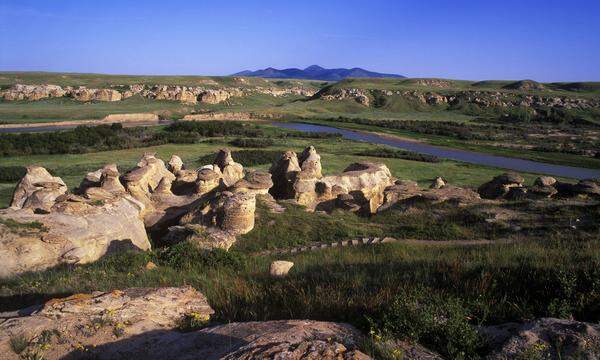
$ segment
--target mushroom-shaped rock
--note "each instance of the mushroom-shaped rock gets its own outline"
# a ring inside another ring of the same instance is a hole
[[[160,159],[156,158],[154,154],[145,154],[143,158],[138,163],[137,168],[125,174],[123,178],[126,184],[127,189],[134,197],[138,198],[146,196],[153,192],[157,187],[162,179],[166,177],[171,181],[175,180],[175,176],[166,168],[164,162]]]
[[[45,168],[38,166],[28,166],[26,174],[19,182],[13,194],[11,203],[11,207],[16,209],[25,208],[30,208],[34,210],[38,208],[47,210],[54,204],[54,200],[59,196],[67,192],[67,186],[61,178],[52,176]]]
[[[197,173],[196,186],[196,193],[200,195],[206,194],[219,186],[221,175],[219,168],[215,166],[215,171],[211,168],[203,168],[199,169]]]
[[[260,171],[250,170],[246,172],[246,173],[243,179],[239,180],[233,187],[232,192],[252,192],[256,194],[268,194],[269,190],[273,185],[271,174],[266,172]]]
[[[283,277],[287,275],[292,267],[294,266],[294,263],[289,261],[284,261],[281,260],[277,261],[273,261],[270,265],[270,269],[269,271],[271,276],[276,277]]]

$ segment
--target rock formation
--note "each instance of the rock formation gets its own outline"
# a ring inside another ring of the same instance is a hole
[[[231,151],[225,147],[218,152],[213,165],[219,168],[220,172],[222,175],[221,179],[225,187],[228,187],[233,185],[244,177],[244,170],[242,165],[234,161],[231,155]]]
[[[87,358],[102,359],[132,358],[149,359],[278,359],[301,360],[319,359],[332,360],[366,360],[370,358],[356,348],[363,336],[350,325],[306,320],[287,320],[210,325],[210,317],[214,312],[203,295],[191,287],[175,287],[154,289],[138,288],[73,295],[67,298],[50,300],[42,306],[23,309],[10,313],[0,313],[0,350],[6,359],[36,358],[53,359]],[[11,344],[17,339],[22,339],[23,345],[18,355]]]
[[[393,179],[389,170],[385,165],[366,162],[352,164],[346,168],[342,174],[330,176],[322,176],[320,157],[312,145],[303,151],[299,159],[295,152],[289,151],[283,153],[281,158],[272,165],[270,170],[274,184],[271,192],[275,198],[291,198],[310,209],[315,209],[319,207],[330,207],[335,205],[335,199],[341,194],[351,194],[354,200],[360,208],[369,213],[375,213],[384,200],[384,189],[393,184]]]
[[[507,196],[512,188],[519,188],[523,186],[524,179],[520,175],[513,173],[504,173],[504,174],[494,177],[491,181],[481,185],[478,189],[479,194],[484,198],[489,199],[495,199]]]
[[[491,359],[514,359],[534,356],[551,359],[569,359],[573,358],[588,359],[596,358],[600,344],[600,325],[571,320],[550,318],[542,318],[530,322],[522,323],[510,323],[482,328],[480,332],[487,342],[491,352],[486,358]]]
[[[42,270],[62,263],[81,264],[94,261],[108,253],[125,249],[149,250],[150,246],[140,214],[145,206],[124,193],[121,197],[102,200],[94,200],[74,195],[60,195],[46,213],[36,213],[27,208],[21,209],[8,208],[0,211],[0,219],[9,219],[18,225],[9,228],[0,224],[0,255],[3,260],[3,265],[0,269],[0,277],[5,277],[24,272]]]
[[[53,299],[41,306],[22,310],[13,314],[7,313],[0,314],[4,321],[0,322],[0,349],[5,359],[18,359],[27,356],[48,359],[57,359],[71,356],[77,358],[87,355],[96,348],[103,348],[94,357],[110,359],[130,355],[136,357],[148,350],[143,341],[129,342],[134,339],[152,338],[156,340],[178,334],[169,332],[179,326],[188,316],[206,324],[214,312],[203,295],[191,287],[149,289],[145,288],[133,288],[108,292],[96,292],[89,294],[78,294],[62,299]],[[11,347],[11,339],[22,338],[27,342],[19,355]]]
[[[38,166],[28,166],[26,174],[19,182],[14,192],[10,207],[16,209],[27,209],[47,211],[53,205],[56,198],[67,191],[67,187],[61,178],[52,176],[45,168]]]
[[[276,277],[283,277],[287,275],[292,267],[294,266],[294,262],[286,261],[279,260],[277,261],[273,261],[270,266],[269,272],[271,276]]]

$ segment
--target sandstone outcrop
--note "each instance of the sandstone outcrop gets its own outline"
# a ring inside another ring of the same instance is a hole
[[[116,198],[107,197],[103,200],[93,200],[73,195],[61,195],[53,204],[46,213],[35,213],[29,209],[10,209],[0,210],[0,219],[9,219],[19,225],[11,228],[0,225],[0,253],[4,264],[0,269],[0,277],[6,277],[25,272],[42,270],[62,263],[83,264],[97,260],[108,253],[130,249],[148,250],[150,246],[140,214],[145,206],[127,195]]]
[[[542,318],[530,322],[522,323],[511,323],[481,328],[480,332],[487,340],[488,345],[491,349],[491,353],[486,357],[489,359],[515,359],[520,358],[569,359],[573,358],[592,359],[597,357],[600,346],[600,325],[563,319],[547,318]]]
[[[438,176],[438,177],[435,178],[430,186],[430,188],[435,189],[439,189],[447,185],[447,181],[442,178]]]
[[[490,181],[486,183],[481,185],[478,189],[479,194],[484,198],[489,199],[495,199],[504,197],[508,195],[512,188],[519,188],[523,186],[524,179],[520,175],[513,173],[505,173],[495,177]]]
[[[357,349],[363,335],[350,325],[306,320],[288,320],[236,323],[210,326],[210,317],[214,312],[203,295],[190,287],[152,289],[136,288],[74,295],[67,298],[51,300],[42,306],[23,309],[16,312],[0,314],[4,321],[0,323],[0,348],[6,359],[37,358],[52,359],[72,359],[79,358],[112,359],[138,358],[142,359],[207,359],[238,360],[242,359],[335,360],[369,360],[368,356]],[[24,345],[19,354],[15,353],[11,344],[15,339],[23,339]],[[191,323],[194,327],[181,329]]]
[[[26,209],[47,211],[53,205],[56,198],[67,191],[66,185],[61,178],[52,176],[45,168],[38,166],[28,166],[26,169],[26,174],[18,183],[13,195],[10,207],[16,209]]]
[[[0,349],[5,359],[36,358],[50,359],[91,357],[107,359],[137,357],[144,359],[150,343],[165,342],[148,354],[152,358],[164,358],[166,352],[177,352],[178,347],[173,345],[165,347],[165,343],[173,340],[178,341],[179,332],[172,331],[188,318],[207,323],[214,312],[203,295],[191,287],[153,288],[133,288],[108,292],[96,292],[89,294],[78,294],[62,299],[53,299],[41,306],[24,309],[14,313],[0,313],[3,320],[0,324]],[[17,338],[25,339],[25,348],[17,355],[11,346],[11,341]]]
[[[230,150],[226,148],[219,150],[216,156],[213,166],[218,167],[222,176],[221,180],[226,188],[233,185],[244,177],[244,170],[242,165],[234,161],[231,154]]]
[[[59,97],[66,95],[67,91],[61,87],[56,85],[43,84],[41,85],[29,85],[17,84],[9,89],[0,92],[0,96],[9,101],[23,100],[34,101],[46,98]]]
[[[320,157],[312,145],[303,151],[299,159],[295,152],[289,151],[283,153],[281,158],[272,165],[270,170],[274,184],[271,193],[276,198],[290,198],[312,210],[321,207],[325,210],[335,206],[336,200],[340,194],[351,194],[353,199],[362,210],[374,214],[384,201],[384,189],[393,184],[393,179],[388,168],[383,164],[364,162],[352,164],[346,168],[342,174],[330,176],[322,176]],[[338,203],[351,200],[347,197],[339,199]]]

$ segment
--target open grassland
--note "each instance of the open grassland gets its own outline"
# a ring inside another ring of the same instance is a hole
[[[200,86],[209,88],[226,86],[231,87],[282,86],[288,86],[291,84],[302,84],[306,86],[318,86],[324,83],[320,81],[294,80],[270,80],[259,78],[246,78],[223,76],[155,76],[133,75],[116,75],[81,73],[26,72],[0,72],[0,86],[7,87],[16,84],[50,84],[62,86],[85,86],[91,88],[102,88],[114,86],[139,84],[150,85]]]

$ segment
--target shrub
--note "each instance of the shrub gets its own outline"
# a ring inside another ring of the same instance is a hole
[[[206,137],[219,137],[231,135],[243,135],[249,137],[258,137],[263,136],[262,130],[252,127],[245,123],[233,121],[210,121],[202,122],[183,121],[179,122],[175,122],[164,129],[168,132],[173,132],[177,131],[182,132],[193,132]]]
[[[438,157],[431,155],[424,154],[402,150],[393,149],[387,148],[378,148],[376,149],[371,149],[358,152],[354,155],[365,156],[377,157],[386,158],[394,158],[417,161],[434,163],[440,161]]]
[[[370,333],[375,336],[418,342],[433,349],[450,358],[459,359],[476,357],[481,349],[483,343],[475,328],[468,321],[468,312],[457,299],[440,296],[436,296],[432,290],[426,291],[420,289],[413,293],[403,294],[397,297],[390,303],[379,308],[372,317],[368,317],[371,329]]]
[[[222,267],[239,268],[244,264],[246,260],[243,254],[233,251],[227,251],[219,249],[208,251],[200,248],[189,242],[182,242],[157,253],[157,260],[159,264],[172,267],[176,269],[190,269],[198,267],[200,265],[210,268]]]
[[[275,143],[271,138],[236,138],[230,142],[230,146],[231,145],[239,147],[252,148],[263,148],[271,146]]]
[[[26,168],[22,166],[0,166],[0,182],[10,182],[10,183],[18,181],[26,174]]]

